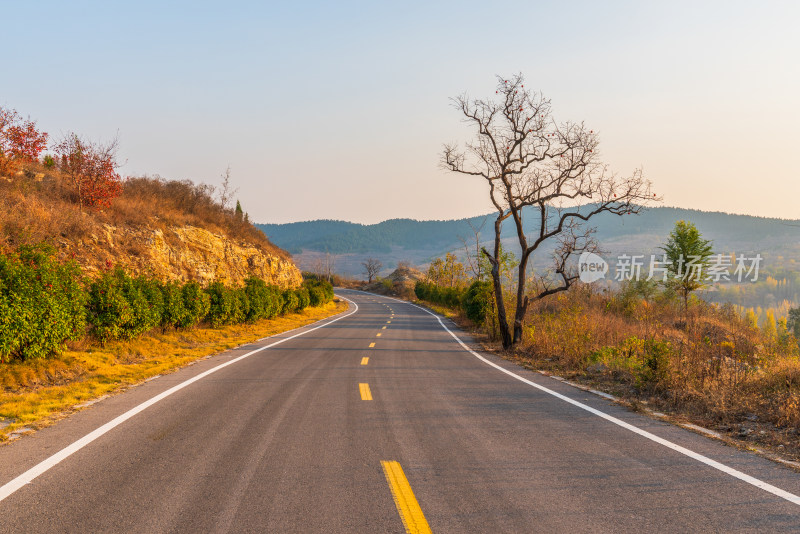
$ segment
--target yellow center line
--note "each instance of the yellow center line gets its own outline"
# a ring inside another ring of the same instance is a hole
[[[386,326],[384,326],[383,325],[382,330],[385,330],[386,328]]]
[[[361,365],[366,365],[368,364],[369,358],[367,357],[363,357],[361,361]]]
[[[375,347],[375,343],[373,341],[371,344],[370,342],[369,348],[373,348]]]
[[[391,320],[387,321],[387,324],[390,324],[391,322]]]
[[[379,333],[378,333],[377,332],[376,337],[379,337],[383,334]]]
[[[368,383],[360,383],[359,386],[360,395],[362,400],[369,401],[373,400],[371,392]]]
[[[431,534],[431,530],[406,477],[399,463],[395,461],[381,461],[385,476],[389,485],[398,511],[408,534]]]

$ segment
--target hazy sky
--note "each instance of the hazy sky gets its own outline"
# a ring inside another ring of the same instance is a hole
[[[284,222],[322,218],[375,222],[389,218],[445,219],[475,215],[490,210],[484,181],[448,174],[437,167],[442,144],[472,137],[448,99],[466,90],[472,97],[493,95],[496,74],[524,73],[528,84],[551,98],[556,119],[581,121],[600,132],[603,158],[621,174],[641,165],[667,205],[800,219],[800,176],[795,159],[800,150],[800,2],[431,2],[150,2],[0,1],[4,50],[0,81],[0,105],[15,108],[55,136],[71,130],[99,140],[119,133],[124,176],[147,173],[216,184],[228,164],[244,208],[256,222]]]

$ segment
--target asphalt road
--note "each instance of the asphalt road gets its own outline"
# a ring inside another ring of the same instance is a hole
[[[349,291],[338,292],[356,303],[345,316],[232,350],[104,400],[48,428],[0,448],[0,532],[307,532],[342,533],[406,532],[404,524],[437,533],[564,532],[765,532],[800,531],[800,476],[789,469],[690,432],[625,410],[605,399],[517,367],[493,356],[471,354],[430,314],[405,302]],[[501,368],[542,387],[544,391],[505,372]]]

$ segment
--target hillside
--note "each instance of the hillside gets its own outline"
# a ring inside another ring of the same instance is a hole
[[[304,269],[310,268],[321,253],[337,254],[337,271],[356,275],[360,270],[359,263],[363,257],[372,255],[382,259],[386,268],[392,268],[397,262],[406,260],[419,265],[447,251],[463,250],[462,237],[474,243],[473,227],[478,228],[486,220],[480,238],[488,239],[493,219],[491,214],[464,219],[441,221],[419,221],[407,219],[394,219],[371,225],[365,225],[340,221],[322,220],[284,224],[257,224],[277,245],[289,250]],[[713,241],[715,250],[745,253],[762,252],[767,265],[785,266],[800,260],[800,220],[790,221],[779,219],[668,207],[651,208],[638,216],[619,217],[605,214],[592,220],[598,228],[596,236],[608,254],[653,252],[663,242],[677,220],[685,219],[694,222],[704,235]],[[511,250],[515,250],[513,226],[507,223],[504,227],[504,244]],[[535,229],[536,217],[528,216],[527,231]]]
[[[1,246],[13,250],[24,244],[46,243],[52,245],[62,259],[74,259],[89,276],[113,265],[120,265],[133,274],[146,273],[165,280],[195,280],[205,284],[215,281],[236,285],[253,274],[280,287],[296,287],[302,282],[301,274],[287,253],[271,243],[264,234],[217,201],[210,186],[194,184],[188,181],[169,181],[156,177],[129,178],[123,182],[121,194],[109,207],[99,210],[79,207],[74,198],[74,193],[58,170],[33,163],[25,172],[18,172],[0,179],[0,203],[4,208],[0,215]]]

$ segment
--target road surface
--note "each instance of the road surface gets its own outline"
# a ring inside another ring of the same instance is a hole
[[[0,532],[310,532],[331,533],[426,532],[445,533],[773,531],[800,531],[800,475],[777,464],[670,425],[628,411],[603,398],[518,367],[493,356],[470,352],[447,329],[469,344],[468,338],[450,324],[411,304],[343,289],[339,294],[351,300],[350,310],[340,316],[221,354],[102,401],[54,425],[0,448]]]

